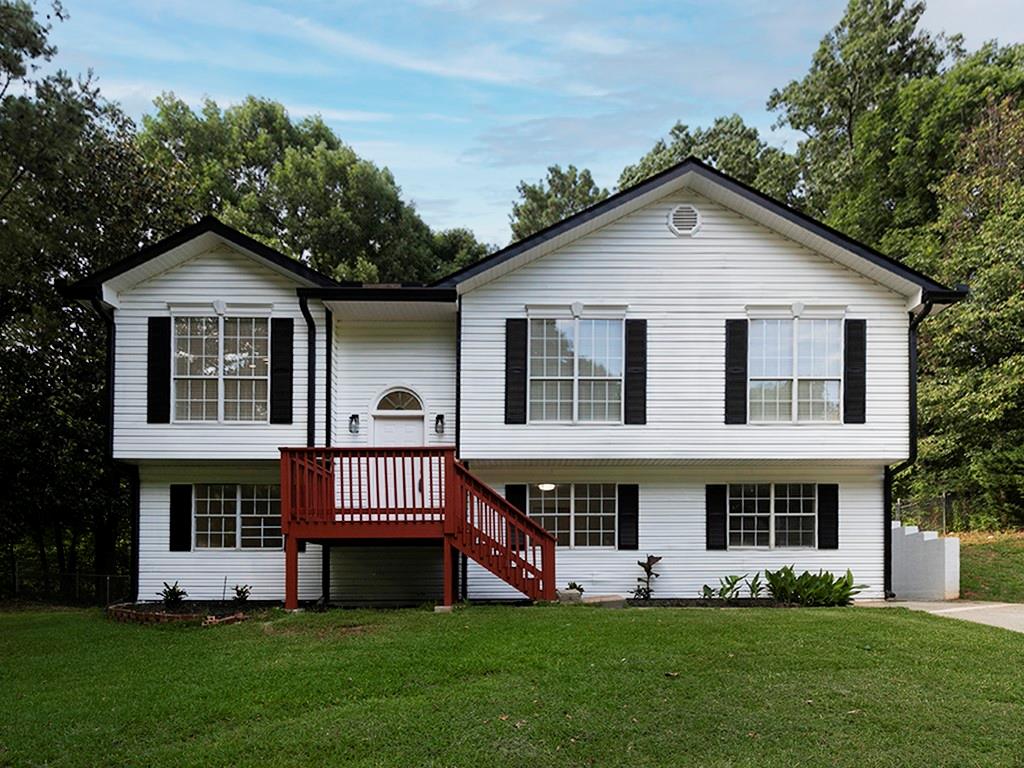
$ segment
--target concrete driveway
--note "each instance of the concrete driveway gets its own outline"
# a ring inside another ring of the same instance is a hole
[[[1024,604],[974,601],[895,601],[867,601],[856,603],[857,605],[875,607],[902,607],[912,610],[926,612],[935,615],[999,627],[1024,634]]]

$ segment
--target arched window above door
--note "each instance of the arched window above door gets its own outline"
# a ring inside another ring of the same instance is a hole
[[[422,411],[423,407],[422,403],[416,395],[407,389],[395,389],[385,394],[379,401],[377,405],[377,411]]]

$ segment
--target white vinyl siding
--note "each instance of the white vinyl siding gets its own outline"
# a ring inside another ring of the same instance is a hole
[[[189,594],[189,600],[220,600],[224,594],[230,600],[234,584],[249,584],[252,588],[251,600],[282,600],[284,596],[284,551],[280,548],[258,548],[245,546],[226,548],[194,548],[186,552],[169,552],[170,484],[225,485],[234,493],[237,487],[276,486],[280,479],[279,463],[275,461],[254,461],[238,462],[206,461],[202,463],[164,464],[145,462],[140,465],[139,600],[155,600],[164,582],[178,582]],[[301,600],[315,600],[321,596],[321,547],[308,543],[306,551],[299,554],[299,594]],[[247,536],[247,523],[243,516],[242,536]]]
[[[277,459],[280,446],[300,446],[306,443],[307,364],[306,325],[296,297],[297,282],[228,247],[224,245],[202,253],[119,293],[116,317],[114,454],[119,459]],[[146,419],[147,365],[147,323],[150,316],[170,316],[174,306],[212,304],[223,300],[229,307],[228,316],[244,314],[241,306],[257,306],[269,317],[292,318],[295,329],[293,363],[293,420],[291,424],[269,424],[265,418],[258,422],[178,421],[172,409],[172,424],[148,424]],[[322,306],[311,300],[309,309],[317,325],[317,398],[316,431],[318,441],[323,441],[325,376],[324,316]]]
[[[687,191],[672,194],[462,295],[461,455],[468,460],[599,460],[784,459],[859,460],[894,464],[908,455],[908,299],[707,199]],[[647,417],[645,425],[531,422],[524,425],[504,424],[505,319],[532,316],[533,307],[567,307],[577,302],[583,306],[623,306],[625,318],[647,319]],[[738,425],[724,424],[725,320],[748,317],[748,307],[799,304],[818,307],[843,307],[846,317],[867,318],[867,424],[809,421]],[[664,224],[672,206],[689,201],[701,210],[702,228],[692,237],[676,238]]]
[[[334,331],[332,396],[334,405],[333,445],[369,445],[372,441],[374,414],[381,397],[397,387],[413,393],[421,399],[424,412],[427,445],[452,445],[455,441],[455,321],[425,321],[377,322],[336,320]],[[348,420],[353,413],[359,417],[360,433],[353,435],[348,430]],[[438,414],[445,416],[445,432],[437,435],[435,425]]]
[[[583,584],[587,594],[630,594],[641,571],[636,562],[649,554],[664,557],[655,570],[661,575],[654,583],[654,597],[697,598],[703,584],[716,584],[721,576],[752,574],[793,564],[798,571],[824,569],[840,575],[850,568],[858,582],[869,586],[861,598],[882,598],[884,538],[883,467],[850,463],[827,465],[817,462],[710,462],[697,464],[654,467],[615,465],[592,467],[557,465],[515,467],[477,466],[474,472],[502,492],[506,483],[634,483],[639,485],[639,546],[637,551],[587,548],[557,549],[557,586],[562,589],[570,580]],[[706,485],[736,483],[779,484],[835,483],[839,485],[839,549],[819,549],[811,547],[743,548],[709,551],[706,547]],[[469,565],[469,595],[478,599],[514,599],[522,596],[471,561]]]

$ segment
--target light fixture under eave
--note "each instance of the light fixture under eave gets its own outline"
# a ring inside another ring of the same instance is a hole
[[[538,483],[537,486],[538,490],[542,492],[549,492],[555,490],[556,486],[554,483]]]

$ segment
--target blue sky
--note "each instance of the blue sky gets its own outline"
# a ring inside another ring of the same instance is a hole
[[[194,105],[207,95],[225,107],[250,93],[282,101],[294,117],[317,113],[359,154],[391,169],[404,192],[432,227],[468,226],[484,241],[502,245],[509,241],[508,215],[519,179],[539,180],[550,163],[590,167],[599,183],[612,188],[623,165],[635,161],[679,119],[691,125],[708,125],[716,116],[736,112],[767,133],[774,118],[763,109],[769,90],[805,73],[818,40],[842,15],[844,0],[679,0],[675,2],[575,2],[571,0],[453,0],[273,2],[269,0],[148,0],[144,2],[63,0],[70,18],[54,30],[59,65],[75,73],[92,68],[106,97],[119,101],[136,118],[151,109],[152,97],[169,90]],[[979,0],[965,16],[961,0],[932,0],[924,20],[928,29],[964,32],[971,48],[992,37],[1012,43],[1024,39],[1024,4],[1017,0]],[[776,145],[792,146],[796,136],[781,130],[767,136]]]

